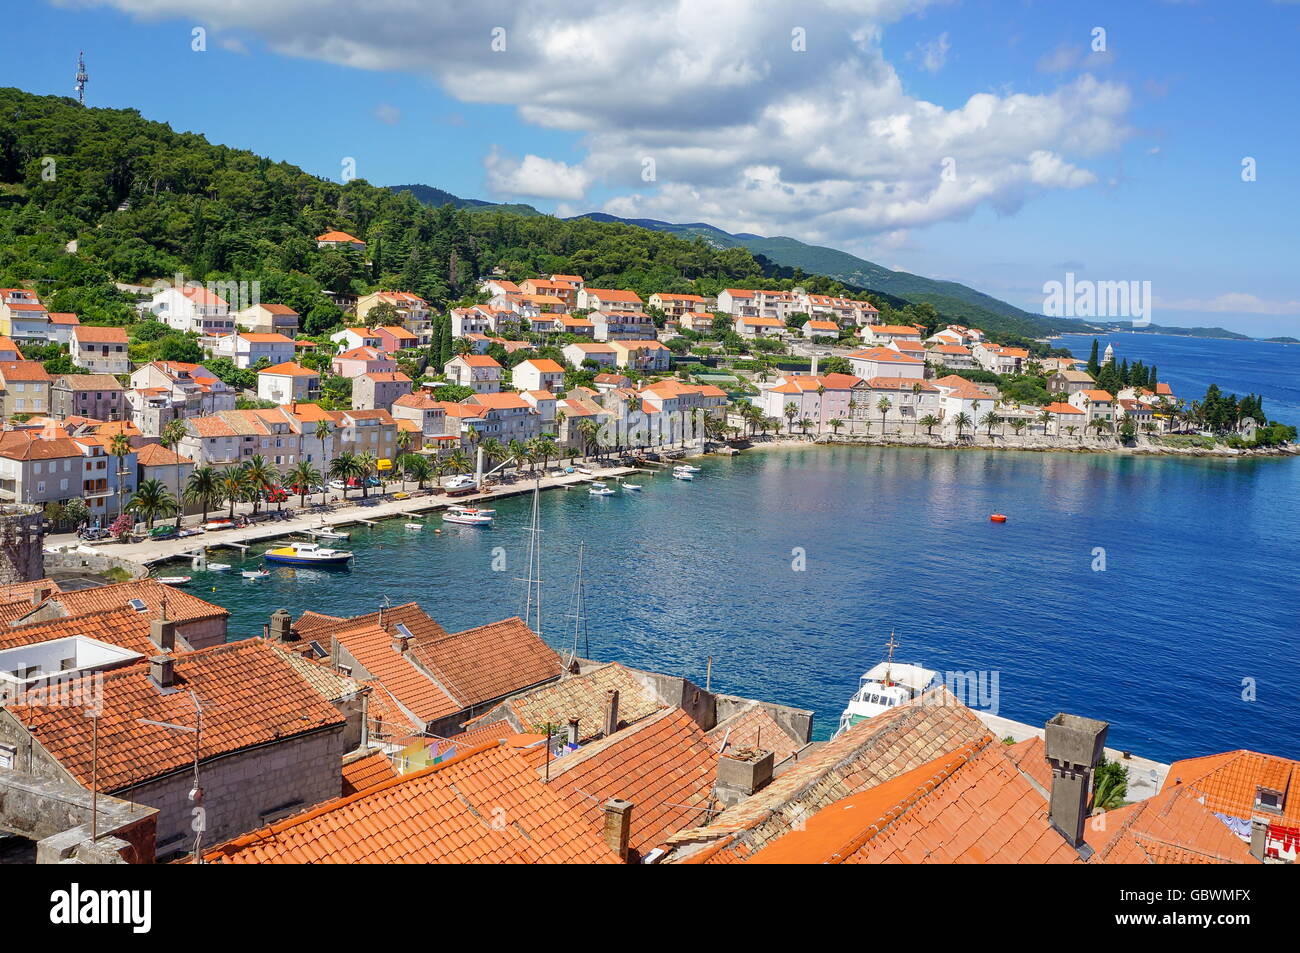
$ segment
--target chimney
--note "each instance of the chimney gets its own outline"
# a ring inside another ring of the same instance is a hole
[[[40,606],[52,593],[52,588],[48,586],[41,586],[33,589],[31,597],[31,604],[34,606]]]
[[[569,745],[576,747],[578,746],[580,737],[579,730],[579,719],[569,719],[567,732]]]
[[[629,846],[631,817],[633,806],[632,802],[616,798],[607,801],[604,807],[604,818],[603,837],[608,846],[623,860],[627,861]]]
[[[773,778],[774,752],[755,749],[737,748],[721,755],[717,764],[714,796],[726,807],[730,807],[749,797],[769,784]]]
[[[1050,820],[1071,845],[1077,848],[1084,844],[1084,825],[1087,819],[1093,769],[1101,758],[1109,725],[1105,722],[1062,713],[1047,721],[1045,728],[1045,750],[1052,772],[1050,799]]]
[[[158,686],[162,688],[169,688],[173,686],[175,681],[174,660],[170,655],[160,655],[150,658],[150,678]]]
[[[409,651],[409,640],[404,636],[398,636],[393,638],[391,644],[394,651],[404,655]]]
[[[273,612],[270,618],[269,634],[271,639],[277,642],[284,643],[296,641],[291,629],[291,616],[285,609],[281,608]]]
[[[150,621],[150,638],[163,652],[172,652],[175,647],[175,633],[176,625],[174,621],[163,618],[158,618]]]
[[[608,736],[613,734],[618,730],[619,714],[618,710],[619,704],[619,691],[615,689],[609,689],[606,693],[604,735]]]

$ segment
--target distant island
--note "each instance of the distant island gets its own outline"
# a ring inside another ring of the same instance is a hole
[[[1263,339],[1266,343],[1274,343],[1291,344],[1300,343],[1300,339],[1287,336],[1280,336]]]

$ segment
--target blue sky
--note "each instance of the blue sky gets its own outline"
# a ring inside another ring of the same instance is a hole
[[[0,61],[0,83],[40,93],[71,94],[77,50],[87,49],[90,105],[137,108],[143,115],[337,179],[347,156],[373,184],[424,182],[464,196],[528,203],[563,214],[600,210],[794,237],[845,249],[887,266],[964,282],[1032,310],[1042,310],[1042,284],[1073,271],[1079,279],[1151,281],[1156,324],[1218,324],[1255,335],[1300,334],[1300,297],[1293,262],[1298,183],[1294,55],[1300,35],[1300,4],[1266,0],[1103,3],[841,0],[794,4],[748,0],[648,3],[643,0],[482,0],[467,10],[436,2],[316,0],[27,0],[7,21],[9,46],[25,55]],[[1241,180],[1245,156],[1257,161],[1256,181]],[[206,51],[192,50],[194,28],[206,29]],[[1105,30],[1105,52],[1092,50],[1097,27]],[[496,28],[505,30],[505,49],[491,49]],[[952,182],[939,183],[945,161],[952,163]]]

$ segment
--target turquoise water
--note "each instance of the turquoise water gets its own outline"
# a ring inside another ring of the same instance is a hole
[[[829,734],[862,672],[877,662],[891,630],[904,645],[899,656],[941,670],[998,670],[1000,714],[1038,724],[1061,709],[1112,721],[1111,744],[1163,760],[1243,747],[1300,756],[1300,652],[1295,643],[1293,572],[1300,556],[1300,464],[1293,460],[1174,460],[1095,455],[814,447],[707,460],[693,484],[647,476],[643,493],[596,499],[580,489],[542,493],[544,568],[543,634],[562,652],[571,644],[568,610],[579,543],[584,543],[590,654],[702,680],[713,656],[713,688],[815,709],[818,738]],[[232,609],[232,634],[255,635],[276,607],[351,615],[414,599],[451,631],[522,613],[530,504],[522,497],[500,501],[494,528],[455,527],[430,517],[428,529],[407,531],[399,520],[354,532],[355,568],[349,573],[278,569],[272,579],[248,583],[235,575],[200,574],[191,591]],[[1242,701],[1242,679],[1257,681],[1257,701]],[[1106,571],[1093,571],[1097,548],[1105,549]],[[1005,525],[988,522],[995,510],[1011,516]],[[791,568],[800,547],[806,569]]]

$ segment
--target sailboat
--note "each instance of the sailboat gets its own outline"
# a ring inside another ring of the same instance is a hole
[[[862,676],[859,686],[842,715],[835,737],[853,726],[912,699],[938,684],[938,673],[914,664],[894,662],[893,654],[898,645],[891,631],[885,661],[875,666]]]

